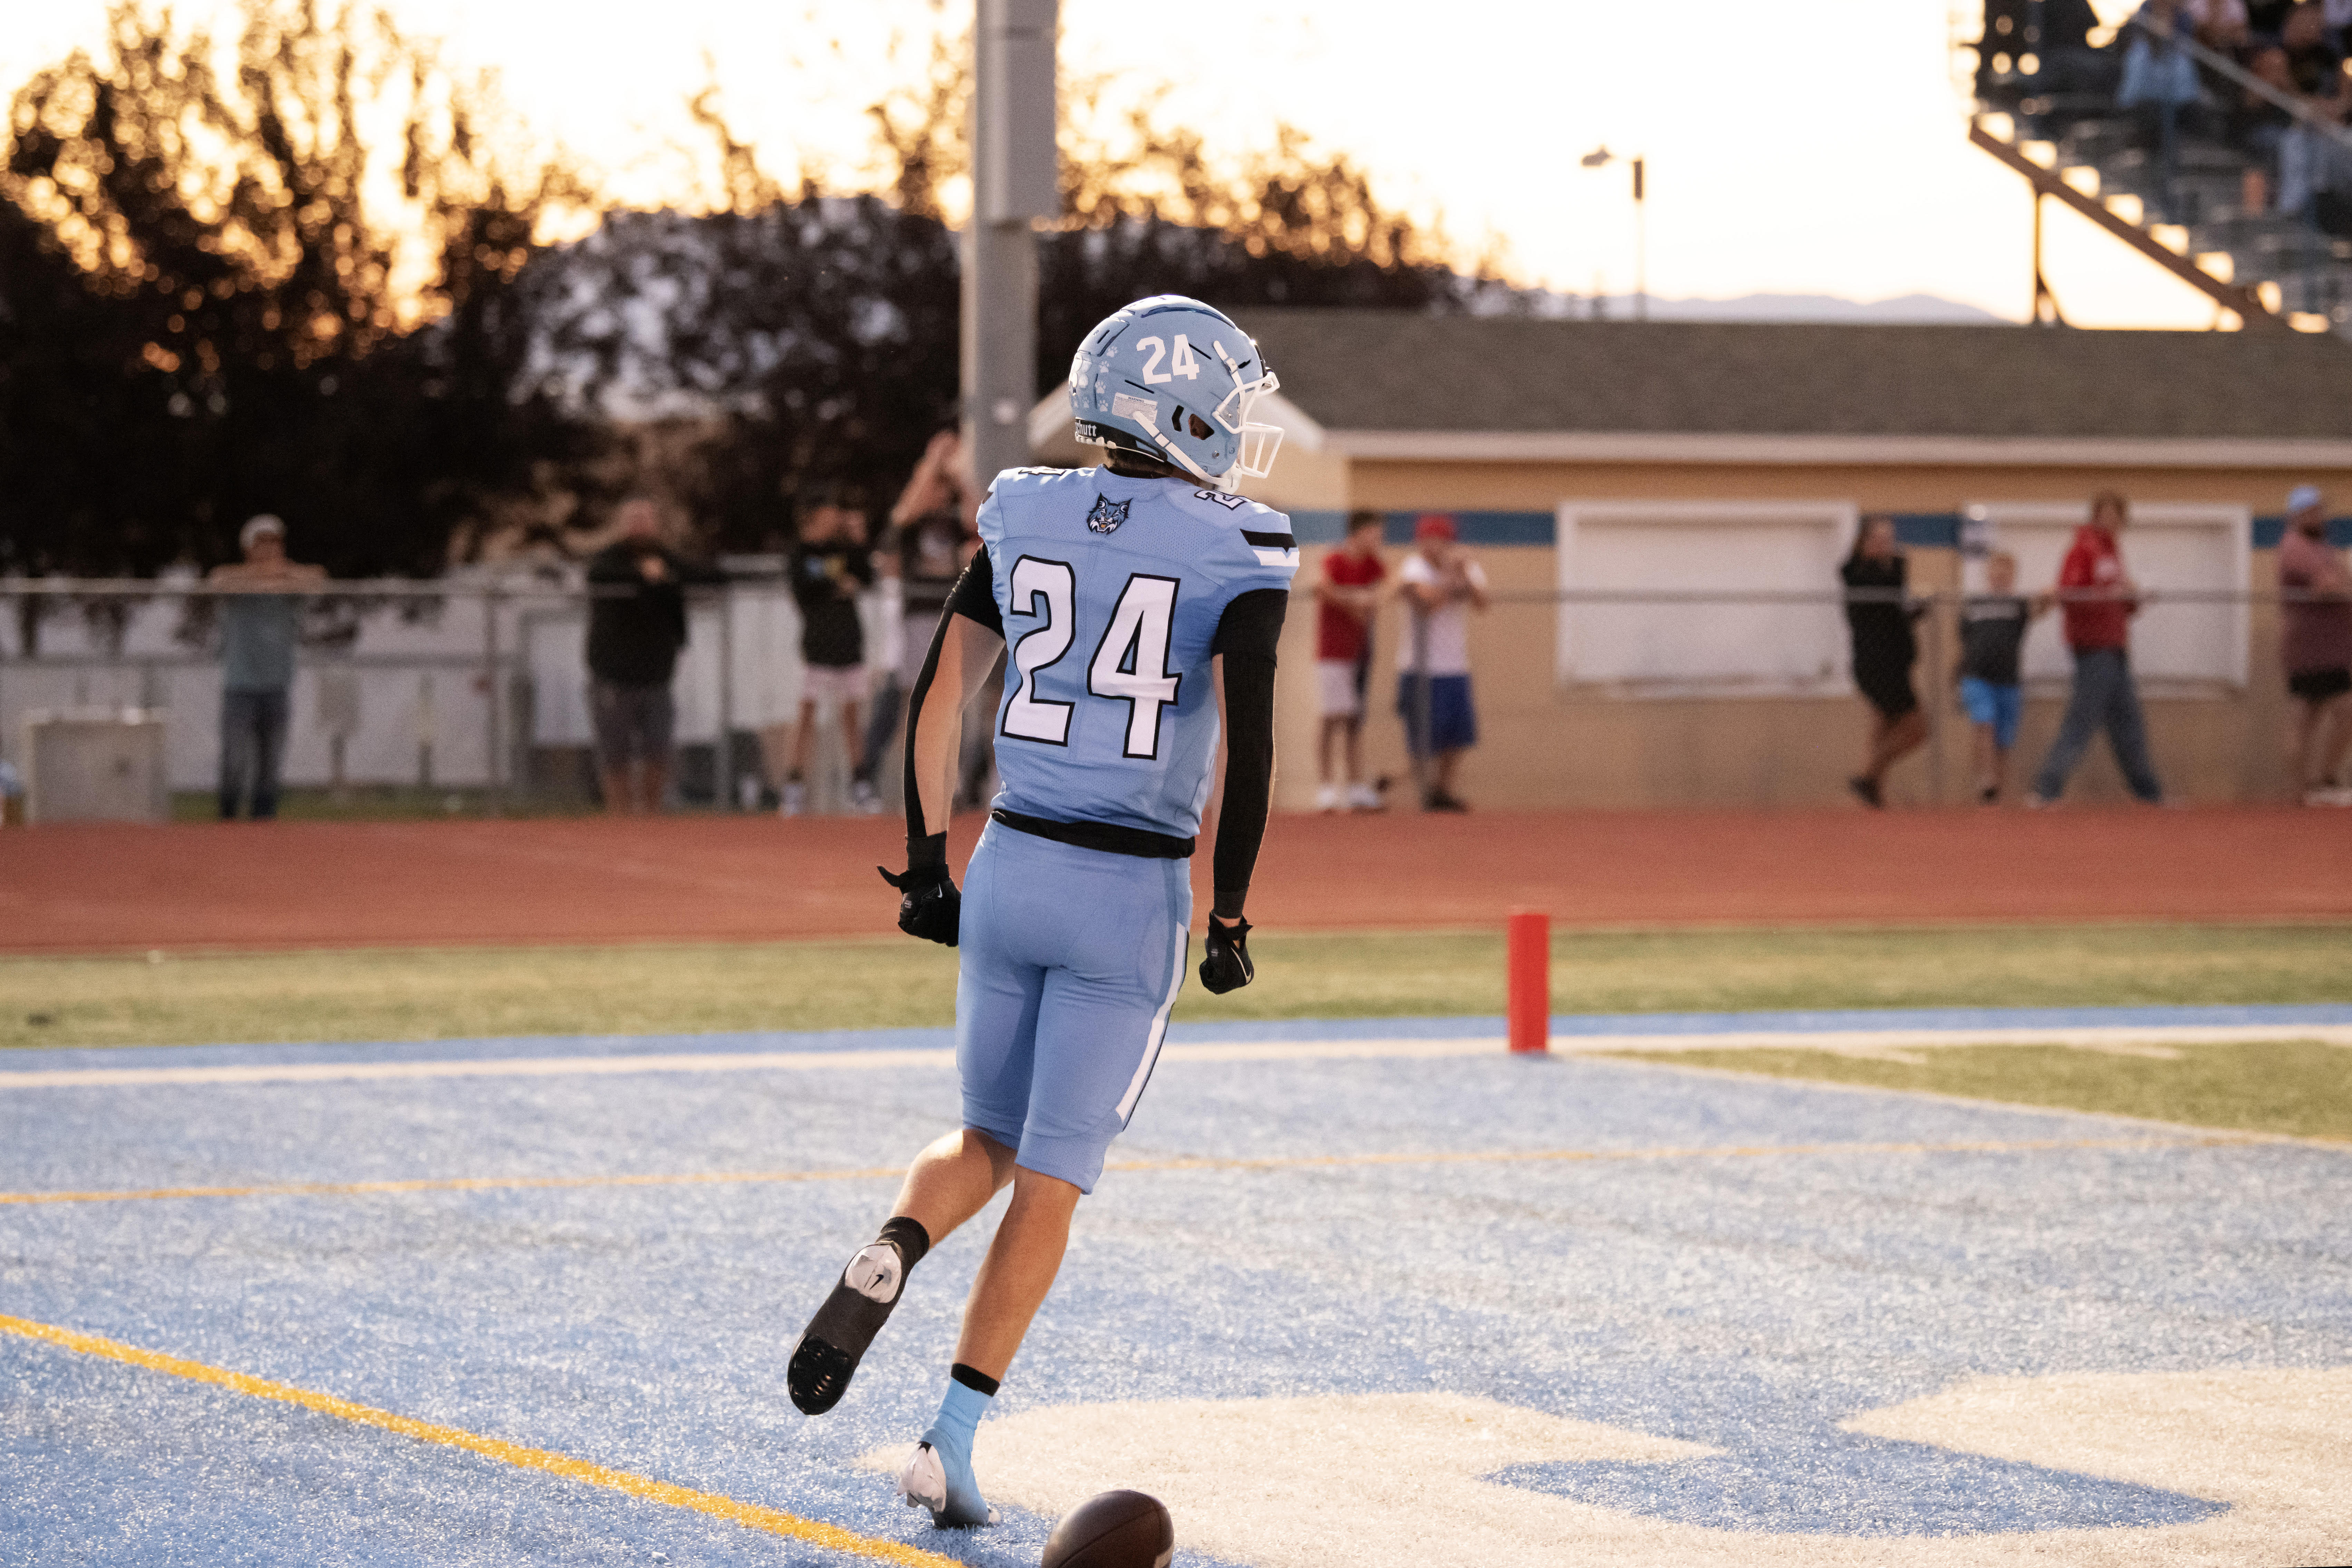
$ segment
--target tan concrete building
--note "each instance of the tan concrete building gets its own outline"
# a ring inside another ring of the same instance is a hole
[[[2285,798],[2273,552],[2285,490],[2313,481],[2352,512],[2352,347],[2333,337],[2010,328],[1598,322],[1402,316],[1373,311],[1259,311],[1243,316],[1283,384],[1259,414],[1287,431],[1273,476],[1251,493],[1291,513],[1304,549],[1283,664],[1281,805],[1307,809],[1316,789],[1313,584],[1349,509],[1384,511],[1393,564],[1421,512],[1451,513],[1491,577],[1498,602],[1473,628],[1481,737],[1462,780],[1473,804],[1496,807],[1826,804],[1843,800],[1868,722],[1850,680],[1835,574],[1862,514],[1895,513],[1918,588],[1952,590],[1977,581],[1961,545],[1994,542],[2020,556],[2021,587],[2046,588],[2092,493],[2113,487],[2135,503],[2122,550],[2152,599],[2135,624],[2133,654],[2167,790],[2192,801]],[[1968,725],[1952,702],[1953,616],[1948,605],[1932,615],[1915,682],[1936,727],[1932,747],[1889,776],[1894,805],[1969,799]],[[2028,715],[2012,776],[2029,774],[2054,733],[2069,665],[2051,616],[2028,640]],[[1369,736],[1379,773],[1407,774],[1391,670],[1403,618],[1393,605],[1381,618]],[[1037,405],[1031,434],[1041,461],[1087,462],[1058,392]],[[2105,748],[2095,746],[2069,798],[2125,798]]]

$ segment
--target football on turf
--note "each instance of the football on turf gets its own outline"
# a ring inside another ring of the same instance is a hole
[[[1097,1494],[1060,1520],[1047,1541],[1042,1568],[1167,1568],[1175,1547],[1172,1521],[1167,1509],[1155,1498],[1129,1489]]]

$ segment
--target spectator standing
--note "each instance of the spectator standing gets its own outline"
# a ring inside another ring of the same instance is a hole
[[[883,671],[867,729],[862,763],[873,777],[896,738],[904,700],[918,679],[935,627],[963,566],[976,546],[977,497],[965,471],[958,433],[949,429],[934,436],[893,507],[876,557],[886,595],[895,577],[901,630],[895,650],[877,648],[873,661]],[[986,731],[987,726],[967,726],[967,745],[973,731]]]
[[[2119,492],[2104,491],[2093,499],[2090,519],[2076,533],[2060,571],[2056,597],[2063,607],[2064,636],[2074,658],[2074,676],[2061,728],[2035,779],[2027,805],[2045,807],[2057,802],[2094,733],[2103,729],[2134,797],[2150,805],[2161,803],[2162,792],[2149,758],[2144,716],[2129,665],[2127,650],[2130,618],[2140,609],[2141,595],[2125,569],[2117,541],[2128,520],[2128,503]]]
[[[1853,678],[1871,708],[1873,726],[1863,771],[1847,781],[1853,793],[1872,808],[1884,808],[1883,782],[1888,768],[1927,741],[1927,726],[1913,687],[1912,671],[1918,652],[1913,625],[1925,607],[1912,604],[1907,594],[1907,562],[1898,549],[1894,518],[1876,514],[1863,519],[1853,547],[1840,574],[1846,589],[1844,611],[1851,633]]]
[[[2048,597],[2032,598],[2015,594],[2016,562],[2007,552],[1994,552],[1987,559],[1989,593],[1966,596],[1960,607],[1961,656],[1958,684],[1959,699],[1973,725],[1975,773],[1980,805],[1996,805],[2006,790],[2009,761],[2021,718],[2021,644],[2032,620],[2049,606]]]
[[[222,820],[235,820],[248,797],[252,820],[270,820],[277,812],[303,602],[300,592],[328,580],[323,567],[291,562],[285,548],[285,526],[279,518],[265,513],[249,518],[239,533],[243,561],[215,567],[207,580],[231,591],[217,600],[222,651],[222,712],[218,810]]]
[[[901,683],[899,668],[904,659],[906,605],[902,562],[897,550],[886,547],[869,553],[877,577],[869,597],[873,605],[872,631],[866,650],[870,707],[861,752],[855,760],[856,775],[871,782],[880,778],[880,768],[901,718],[907,688]],[[877,814],[882,806],[877,785],[869,801],[858,803],[860,810]]]
[[[1426,782],[1423,806],[1429,811],[1463,812],[1468,807],[1454,790],[1460,759],[1478,741],[1468,649],[1468,611],[1488,607],[1487,580],[1482,567],[1461,549],[1453,518],[1431,513],[1417,520],[1414,550],[1400,568],[1397,580],[1409,612],[1407,631],[1400,646],[1398,709],[1405,725],[1409,750],[1416,761],[1434,758],[1434,770]]]
[[[806,807],[805,771],[812,757],[817,727],[829,710],[839,724],[844,753],[852,763],[852,807],[870,815],[879,804],[862,751],[859,714],[865,693],[864,639],[858,600],[876,580],[870,554],[866,545],[864,518],[835,493],[826,493],[802,506],[797,542],[787,564],[788,580],[802,617],[803,690],[789,772],[782,789],[782,816],[799,816]]]
[[[1351,511],[1343,546],[1325,557],[1315,594],[1318,605],[1318,670],[1321,720],[1318,752],[1320,784],[1317,805],[1319,811],[1378,811],[1382,804],[1379,792],[1362,780],[1361,730],[1371,652],[1371,629],[1379,604],[1379,585],[1388,574],[1379,553],[1384,518],[1379,510]],[[1345,787],[1335,774],[1334,751],[1343,754]]]
[[[915,634],[905,638],[900,670],[902,685],[910,692],[929,650],[931,632],[963,567],[979,547],[977,514],[985,491],[971,477],[958,432],[947,429],[933,437],[892,512],[893,531],[900,542],[908,615]],[[963,731],[954,805],[959,810],[981,805],[993,764],[993,725],[966,724]],[[1002,661],[988,675],[974,701],[992,710],[1003,701]]]
[[[587,649],[599,781],[608,814],[658,813],[666,808],[675,724],[672,686],[677,659],[688,637],[684,588],[690,583],[720,581],[719,574],[689,563],[667,546],[659,507],[647,497],[625,500],[618,513],[619,537],[591,559],[586,578],[592,590]]]
[[[2328,546],[2326,499],[2315,486],[2297,487],[2288,497],[2286,526],[2277,555],[2282,604],[2282,660],[2294,710],[2290,731],[2290,749],[2295,785],[2306,805],[2352,806],[2352,788],[2347,788],[2342,770],[2352,745],[2352,576],[2341,554]]]

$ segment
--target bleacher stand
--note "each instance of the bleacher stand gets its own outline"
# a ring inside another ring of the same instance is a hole
[[[2021,140],[2055,143],[2058,166],[2096,169],[2101,196],[2138,195],[2151,217],[2191,229],[2190,251],[2230,253],[2237,278],[2276,280],[2293,310],[2327,315],[2341,328],[2352,322],[2352,0],[2147,0],[2120,26],[2104,27],[2085,0],[1987,0],[1973,81],[1978,109],[2013,115]]]

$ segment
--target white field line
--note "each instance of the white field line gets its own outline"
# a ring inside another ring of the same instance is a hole
[[[52,1088],[117,1088],[483,1078],[524,1078],[769,1071],[851,1071],[954,1067],[952,1048],[654,1054],[377,1062],[259,1064],[204,1067],[0,1070],[0,1090]],[[1551,1042],[1556,1054],[1672,1053],[1729,1049],[1801,1049],[1880,1058],[1915,1049],[1972,1045],[2052,1045],[2131,1055],[2168,1055],[2175,1045],[2313,1039],[2352,1049],[2352,1026],[2126,1026],[2086,1027],[1558,1036]],[[1361,1058],[1441,1058],[1503,1054],[1506,1043],[1500,1037],[1170,1045],[1163,1055],[1170,1061],[1211,1063]]]
[[[762,1071],[888,1070],[913,1068],[953,1068],[956,1056],[951,1047],[748,1053],[686,1053],[374,1062],[263,1064],[204,1067],[0,1070],[0,1089],[108,1088],[466,1078],[524,1078],[659,1073],[717,1073]],[[1162,1058],[1172,1060],[1234,1061],[1367,1058],[1421,1058],[1500,1054],[1506,1042],[1496,1039],[1321,1041],[1167,1046]]]
[[[2352,1049],[2352,1026],[2328,1025],[2132,1026],[1828,1031],[1728,1032],[1720,1034],[1553,1037],[1551,1048],[1563,1054],[1671,1054],[1722,1050],[1800,1050],[1917,1065],[1916,1050],[1969,1046],[2054,1046],[2095,1053],[2176,1059],[2179,1046],[2305,1040]]]

